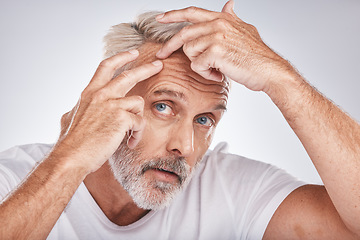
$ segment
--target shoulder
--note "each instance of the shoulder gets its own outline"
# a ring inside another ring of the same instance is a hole
[[[222,180],[229,190],[231,192],[237,192],[241,189],[251,188],[251,191],[266,192],[273,192],[275,193],[285,189],[286,192],[290,190],[290,191],[304,184],[304,182],[300,181],[282,169],[273,165],[258,161],[234,154],[228,153],[228,143],[219,143],[212,151],[208,151],[202,164],[202,171],[211,175],[216,175]]]
[[[327,192],[324,186],[316,185],[305,185],[293,191],[281,204],[276,211],[268,225],[263,239],[305,239],[309,238],[316,239],[360,239],[352,234],[342,220]]]
[[[2,152],[0,152],[0,165],[12,168],[16,168],[16,166],[20,165],[23,167],[32,166],[34,165],[42,159],[51,149],[53,145],[51,144],[43,144],[37,143],[35,144],[29,144],[25,145],[15,146]]]
[[[196,176],[199,178],[199,182],[209,190],[209,198],[214,199],[214,195],[220,196],[224,196],[223,200],[231,211],[233,220],[239,235],[244,236],[244,235],[251,236],[255,239],[261,238],[272,216],[281,203],[292,191],[305,184],[289,174],[282,169],[272,165],[227,152],[228,146],[226,143],[220,143],[212,151],[208,151],[199,167],[199,171]]]
[[[247,158],[243,156],[238,155],[229,153],[228,150],[229,147],[227,143],[223,142],[217,145],[213,150],[209,150],[204,157],[201,168],[206,169],[206,171],[213,171],[219,174],[219,173],[230,179],[235,178],[237,182],[244,181],[249,184],[253,181],[259,182],[260,181],[270,181],[275,179],[280,180],[285,180],[285,178],[296,181],[297,179],[292,176],[282,169],[273,165],[269,164],[259,161]],[[279,177],[282,179],[277,179]]]
[[[29,144],[27,145],[15,146],[0,153],[0,196],[2,196],[19,184],[22,179],[30,172],[37,162],[41,161],[44,157],[51,149],[53,145],[47,144]]]

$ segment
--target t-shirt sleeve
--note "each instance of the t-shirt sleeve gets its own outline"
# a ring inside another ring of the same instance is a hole
[[[19,185],[19,184],[27,175],[34,167],[38,161],[40,161],[51,148],[51,145],[39,144],[28,145],[18,146],[14,147],[0,153],[0,199],[2,199],[11,191]]]
[[[233,210],[235,226],[238,232],[239,239],[262,239],[264,233],[268,224],[276,210],[283,200],[295,189],[305,184],[304,182],[300,181],[283,170],[269,164],[252,160],[239,156],[218,151],[217,155],[218,159],[218,169],[222,172],[221,177],[224,185],[225,193],[229,195],[230,203]]]
[[[285,198],[294,190],[304,184],[293,177],[283,170],[273,166],[269,166],[259,177],[257,181],[254,181],[254,187],[249,198],[247,200],[247,207],[244,211],[244,213],[241,217],[241,222],[245,223],[246,232],[248,233],[247,239],[262,239],[264,233],[268,224],[276,210]]]

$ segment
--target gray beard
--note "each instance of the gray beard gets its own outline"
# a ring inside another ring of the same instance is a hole
[[[158,157],[150,159],[141,159],[139,151],[129,149],[124,141],[109,160],[110,166],[115,178],[123,187],[132,198],[135,204],[140,208],[150,210],[158,210],[169,206],[172,201],[183,189],[189,182],[197,165],[196,163],[193,169],[187,164],[185,158],[176,156]],[[180,180],[176,183],[165,182],[154,179],[147,179],[144,174],[148,169],[164,169],[176,173]]]

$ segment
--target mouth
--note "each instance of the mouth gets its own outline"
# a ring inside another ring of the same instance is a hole
[[[179,174],[176,173],[168,169],[160,168],[147,168],[149,169],[144,169],[143,173],[147,172],[153,175],[154,175],[154,177],[161,181],[175,183],[182,183],[182,179]]]

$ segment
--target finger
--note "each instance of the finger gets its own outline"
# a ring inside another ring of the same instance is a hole
[[[202,37],[191,41],[187,43],[183,46],[183,50],[185,54],[190,60],[190,61],[194,61],[195,59],[209,48],[211,44],[210,42],[205,42],[202,40],[206,37]],[[212,65],[210,62],[208,67],[212,67]]]
[[[209,35],[205,35],[193,40],[188,42],[184,44],[183,49],[183,50],[185,54],[190,60],[190,61],[194,61],[197,57],[203,53],[208,49],[211,48],[210,51],[217,53],[223,52],[219,44],[219,42],[223,41],[223,37],[224,38],[222,33],[218,32],[219,33],[214,33]],[[208,66],[209,67],[215,68],[215,59],[209,59]]]
[[[123,97],[138,83],[149,78],[154,75],[160,72],[163,67],[163,63],[158,60],[157,61],[139,66],[133,69],[125,71],[109,82],[101,91],[105,92],[106,98],[119,98]]]
[[[223,37],[221,33],[213,33],[213,34],[202,36],[201,37],[186,43],[183,47],[184,54],[191,60],[191,66],[192,70],[196,72],[200,75],[207,79],[217,81],[222,81],[224,77],[221,71],[221,65],[217,63],[217,59],[226,54],[223,49],[218,43],[221,42]]]
[[[136,147],[136,146],[140,141],[142,137],[145,126],[145,120],[141,117],[137,115],[132,115],[132,118],[133,124],[129,132],[130,132],[130,135],[127,140],[127,144],[130,149],[132,149]]]
[[[99,88],[103,86],[110,81],[113,77],[117,69],[121,68],[121,67],[130,62],[135,60],[139,55],[139,54],[138,50],[129,50],[131,51],[122,52],[102,61],[99,65],[95,73],[88,86],[88,88]]]
[[[211,60],[212,59],[216,59],[213,57],[215,57],[213,53],[209,51],[209,49],[197,57],[194,61],[191,62],[191,69],[198,74],[206,79],[215,81],[219,82],[223,81],[224,77],[224,76],[220,71],[220,69],[216,67],[216,63]]]
[[[229,0],[224,6],[221,12],[225,13],[229,13],[229,14],[237,16],[236,15],[234,11],[234,0]]]
[[[134,114],[141,116],[143,116],[144,106],[144,99],[140,96],[128,96],[130,97],[125,97],[118,100],[114,100],[119,102],[119,106],[123,109]]]
[[[201,22],[205,22],[213,20],[222,16],[222,13],[206,10],[201,8],[193,7],[188,7],[188,8],[177,10],[173,10],[157,16],[156,19],[158,22],[163,23],[185,22],[197,23]]]
[[[176,34],[168,41],[167,41],[157,53],[156,56],[161,59],[164,59],[171,55],[174,52],[180,48],[186,43],[201,36],[209,34],[215,30],[213,24],[203,23],[198,23],[200,24],[185,26],[181,31]]]

